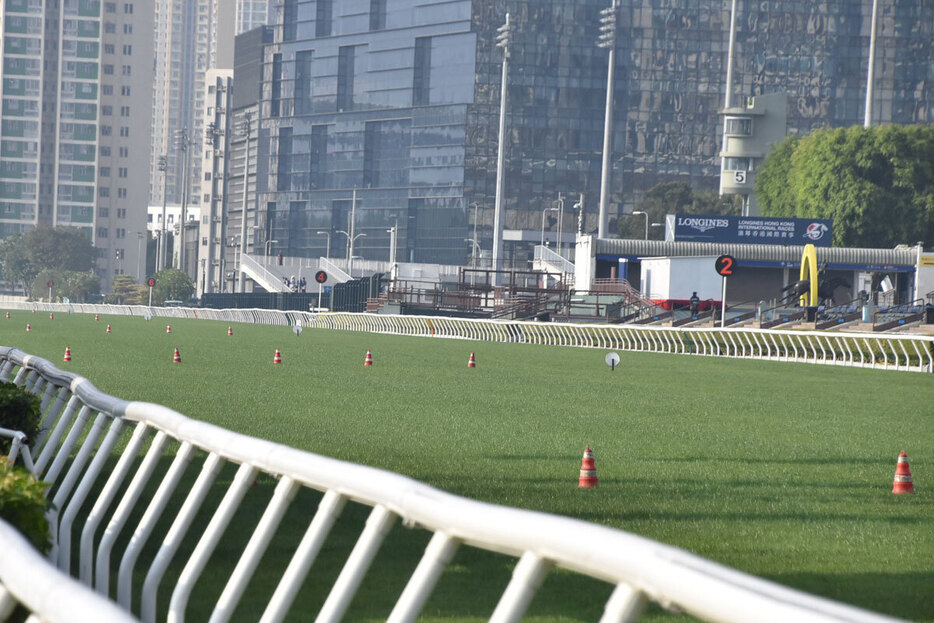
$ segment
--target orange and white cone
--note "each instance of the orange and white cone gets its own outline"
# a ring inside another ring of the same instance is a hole
[[[470,353],[470,354],[467,366],[469,368],[475,368],[476,366],[476,361],[474,353]]]
[[[371,352],[368,350],[365,357],[364,366],[372,366],[373,364],[373,360]]]
[[[906,453],[903,450],[898,457],[894,476],[893,489],[894,494],[914,493],[912,478]]]
[[[579,488],[594,488],[598,486],[598,479],[592,450],[588,444],[583,455],[579,481]]]
[[[228,336],[232,336],[233,335],[232,328],[231,326],[228,326],[227,334]]]
[[[97,314],[95,314],[95,321],[99,321],[99,315]]]
[[[111,333],[111,326],[108,324],[106,328],[106,332],[107,334]]]
[[[275,364],[281,364],[282,362],[281,354],[279,349],[277,348],[275,351],[273,362]]]
[[[49,314],[50,320],[54,320],[54,313],[50,312],[50,316]]]
[[[6,318],[9,319],[10,317],[10,313],[8,310],[6,313]]]
[[[67,345],[64,354],[64,362],[70,362],[72,358],[70,349]]]
[[[181,361],[180,353],[177,347],[174,350],[173,363],[180,363]]]
[[[169,325],[167,325],[166,330],[166,334],[171,334],[171,326]]]
[[[31,331],[31,327],[29,323],[27,323],[26,328],[26,332],[30,332]]]

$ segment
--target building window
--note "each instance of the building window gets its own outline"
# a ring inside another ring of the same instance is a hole
[[[354,75],[355,53],[356,46],[343,46],[339,47],[338,68],[337,97],[337,112],[353,110],[353,104]]]
[[[131,74],[131,66],[127,65],[123,65],[122,68],[122,75],[125,76],[130,76]]]
[[[98,210],[98,217],[101,218],[108,218],[109,216],[109,208],[101,207]]]
[[[123,228],[116,228],[115,233],[115,237],[119,239],[120,238],[125,238],[126,236],[126,230]]]
[[[126,188],[118,188],[118,198],[125,199],[127,196],[127,192]]]
[[[111,148],[108,146],[101,146],[100,149],[100,153],[101,157],[109,157],[111,154]]]
[[[97,237],[100,238],[108,238],[109,232],[107,228],[103,227],[98,227],[97,230]]]
[[[108,96],[112,95],[113,93],[113,89],[112,85],[102,85],[101,90],[103,95]]]
[[[281,83],[282,83],[282,55],[278,53],[273,55],[272,72],[272,86],[270,115],[273,117],[278,117],[280,113]]]
[[[129,128],[125,126],[121,127],[119,132],[119,136],[124,138],[129,137]]]
[[[121,106],[120,113],[121,117],[129,117],[130,115],[130,107],[128,106]]]
[[[732,157],[725,157],[723,160],[723,169],[729,171],[748,171],[752,170],[750,158]]]
[[[128,35],[133,33],[133,31],[132,24],[124,24],[123,27],[123,33]]]
[[[283,41],[293,41],[296,39],[298,18],[298,7],[297,9],[298,0],[285,0],[283,4]],[[319,7],[323,0],[318,0]]]
[[[429,105],[431,52],[431,37],[420,37],[415,39],[414,67],[413,82],[413,105]]]
[[[102,177],[110,177],[110,167],[102,166],[99,170],[99,176]]]
[[[121,96],[130,96],[131,92],[131,90],[130,86],[121,86]]]
[[[111,126],[107,125],[101,125],[100,128],[102,137],[103,136],[110,136],[112,132],[112,130]]]
[[[282,127],[279,131],[277,167],[277,190],[282,191],[291,189],[291,182],[290,178],[291,166],[292,141],[293,129],[290,127]]]
[[[112,114],[112,106],[108,105],[102,105],[101,108],[101,115],[104,116],[111,116]]]
[[[312,112],[311,100],[312,94],[312,65],[313,51],[309,50],[304,50],[296,52],[294,98],[293,107],[295,114],[304,114]]]
[[[118,176],[121,178],[127,178],[128,176],[128,168],[124,167],[119,167],[118,170]]]
[[[132,45],[126,44],[125,44],[122,49],[123,51],[123,55],[127,56],[132,55]]]
[[[115,34],[116,32],[116,27],[115,23],[111,22],[105,22],[104,27],[104,32],[108,34]]]
[[[124,208],[118,208],[117,211],[117,218],[120,219],[125,219],[126,217],[126,209]]]
[[[116,13],[116,3],[114,2],[106,2],[105,5],[105,12],[108,13]]]
[[[102,71],[104,75],[113,75],[114,71],[114,66],[111,64],[106,64],[102,65]]]
[[[124,6],[124,13],[127,14],[133,14],[133,4],[131,3],[125,3]]]
[[[98,197],[105,198],[110,196],[110,187],[100,187],[98,190]],[[100,211],[105,211],[107,208],[101,208]],[[104,216],[102,213],[100,216]]]
[[[327,125],[316,125],[312,127],[310,154],[310,164],[309,168],[310,178],[309,182],[312,189],[324,188],[326,184],[327,135]]]
[[[119,157],[124,158],[128,157],[128,148],[124,146],[122,146],[118,148],[118,153]]]
[[[752,133],[752,119],[749,117],[728,117],[725,118],[725,133],[729,135],[738,136],[750,136]]]
[[[370,31],[386,29],[386,4],[387,0],[370,0]]]
[[[103,52],[106,54],[114,54],[115,52],[115,45],[113,44],[104,44],[103,48]]]
[[[332,25],[332,0],[317,0],[316,5],[316,37],[330,36]],[[294,0],[288,1],[294,2]]]

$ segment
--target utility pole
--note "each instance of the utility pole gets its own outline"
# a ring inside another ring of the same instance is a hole
[[[167,251],[166,247],[167,239],[167,231],[166,227],[167,213],[167,170],[168,166],[166,154],[159,156],[158,168],[163,174],[163,199],[161,221],[161,227],[157,252],[156,264],[154,272],[159,272],[165,267]]]
[[[190,139],[187,127],[176,133],[176,145],[181,154],[183,165],[182,194],[181,199],[181,215],[179,229],[178,269],[188,274],[185,264],[185,223],[187,216],[187,202],[189,191],[189,149]]]

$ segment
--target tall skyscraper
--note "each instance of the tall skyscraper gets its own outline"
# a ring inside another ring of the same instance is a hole
[[[284,0],[277,10],[274,43],[265,47],[260,102],[260,169],[268,171],[259,192],[260,225],[292,255],[315,256],[324,252],[326,230],[337,239],[348,227],[352,192],[357,188],[356,231],[368,234],[354,248],[366,259],[387,259],[391,228],[398,222],[399,259],[462,264],[469,255],[475,217],[485,256],[491,248],[497,158],[502,50],[496,46],[497,30],[511,13],[510,66],[506,91],[503,181],[507,263],[524,266],[524,255],[559,193],[584,197],[584,231],[596,231],[606,95],[607,52],[597,46],[603,0],[516,0],[500,4],[457,0],[441,3],[372,0],[364,5],[336,0]],[[730,6],[711,0],[639,0],[622,4],[616,15],[615,72],[608,208],[611,233],[615,217],[629,213],[645,191],[663,181],[682,180],[701,190],[718,188]],[[862,123],[872,0],[763,3],[739,1],[733,91],[736,103],[758,94],[785,93],[788,99],[787,126],[790,133]],[[873,123],[929,123],[934,120],[934,5],[916,0],[882,7],[878,29]],[[563,231],[576,230],[575,216],[565,209]],[[250,88],[235,74],[237,89]]]
[[[151,109],[148,89],[151,84],[151,48],[147,34],[152,30],[152,14],[135,6],[145,4],[128,0],[119,3],[90,0],[64,0],[59,3],[45,3],[38,0],[15,0],[2,3],[3,35],[0,39],[2,118],[0,139],[0,235],[18,234],[38,225],[78,227],[86,231],[99,253],[96,268],[106,291],[114,274],[142,275],[145,267],[139,256],[145,253],[145,190],[145,163],[148,159],[149,134],[145,129]]]

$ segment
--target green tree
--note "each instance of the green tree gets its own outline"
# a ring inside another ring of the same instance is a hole
[[[194,285],[190,278],[182,271],[173,268],[169,268],[156,273],[154,276],[156,283],[153,289],[153,304],[158,305],[162,304],[167,300],[178,300],[187,302],[193,293],[195,289]]]
[[[889,126],[869,128],[856,127],[819,130],[802,139],[783,142],[767,157],[756,183],[757,197],[765,215],[832,219],[834,224],[834,245],[868,247],[889,247],[899,244],[912,244],[919,240],[934,243],[934,126]]]
[[[785,140],[775,145],[763,164],[756,176],[755,189],[757,200],[761,207],[763,213],[775,217],[795,217],[795,198],[789,185],[789,176],[791,168],[791,157],[800,142],[797,136],[788,136]]]
[[[123,274],[114,277],[111,287],[111,294],[107,296],[107,301],[111,303],[124,304],[142,304],[148,302],[148,287],[135,283],[129,275]]]
[[[29,251],[25,236],[20,234],[7,237],[0,241],[0,265],[2,269],[3,278],[22,287],[28,297],[30,293],[30,287],[39,269],[34,266],[30,258]]]
[[[53,281],[52,297],[56,301],[66,298],[72,302],[87,302],[92,298],[100,295],[100,277],[91,271],[83,272],[48,268],[40,271],[33,281],[30,290],[36,298],[44,298],[48,296],[48,282]]]
[[[31,286],[37,282],[43,287],[49,279],[37,279],[40,273],[45,270],[57,271],[56,275],[68,271],[79,273],[86,273],[92,270],[96,253],[85,230],[81,228],[40,226],[23,234],[10,236],[0,241],[0,262],[2,266],[4,278],[22,286],[27,296],[32,296]],[[41,286],[35,293],[41,297]]]
[[[741,201],[731,196],[718,196],[717,191],[703,191],[695,192],[687,183],[676,181],[660,183],[645,193],[641,202],[636,206],[635,211],[645,212],[648,216],[648,223],[664,223],[666,214],[741,214]],[[646,217],[641,215],[622,215],[618,221],[619,234],[621,238],[642,239],[645,235]],[[648,240],[662,240],[664,236],[664,227],[649,227]]]

